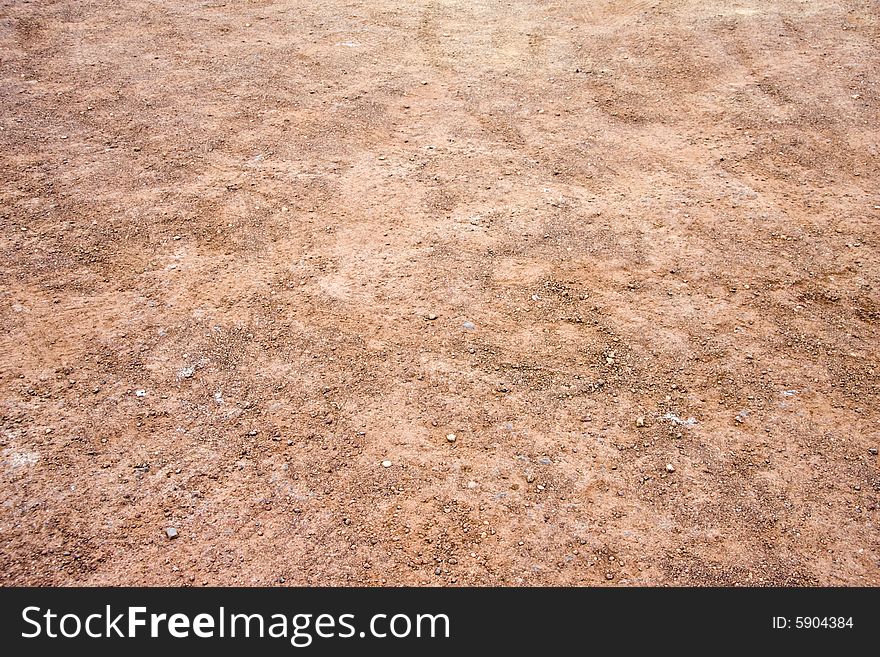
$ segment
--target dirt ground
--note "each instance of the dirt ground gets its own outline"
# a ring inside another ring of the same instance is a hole
[[[341,1],[4,0],[0,8],[0,585],[880,585],[878,510],[880,266],[880,5],[873,1],[409,0]]]

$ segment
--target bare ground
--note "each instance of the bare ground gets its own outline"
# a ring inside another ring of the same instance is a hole
[[[878,347],[880,319],[880,88],[880,8],[875,1],[415,1],[4,1],[0,8],[0,584],[705,585],[880,585]]]

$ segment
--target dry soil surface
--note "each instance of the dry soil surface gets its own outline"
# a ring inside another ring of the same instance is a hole
[[[880,5],[873,1],[376,0],[372,1],[4,0],[0,8],[0,584],[298,585],[879,585],[878,523],[880,220]]]

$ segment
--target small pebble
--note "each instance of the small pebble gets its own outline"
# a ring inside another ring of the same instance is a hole
[[[434,313],[431,313],[426,316],[426,317],[429,321],[433,321],[437,319],[438,319],[438,315]]]
[[[871,455],[875,455],[875,457],[878,453],[878,449],[876,448],[869,448],[868,451]]]
[[[451,433],[446,436],[447,441],[451,443],[455,443],[457,439],[456,434],[452,433]]]
[[[174,539],[178,537],[178,532],[176,528],[172,527],[168,527],[165,531],[166,535],[168,539]]]
[[[645,420],[644,416],[640,416],[636,419],[636,423],[635,421],[637,427],[644,427],[645,425]]]
[[[388,468],[392,466],[392,462],[389,460],[383,460],[381,464],[383,468]]]
[[[673,465],[671,464],[666,464],[665,468],[668,473],[672,473],[675,472],[675,469]]]

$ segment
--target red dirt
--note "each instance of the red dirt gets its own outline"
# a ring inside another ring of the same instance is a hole
[[[735,585],[880,585],[878,518],[878,326],[880,322],[880,169],[880,11],[876,2],[438,0],[355,2],[235,1],[6,1],[0,8],[0,321],[3,326],[0,362],[0,584]]]

